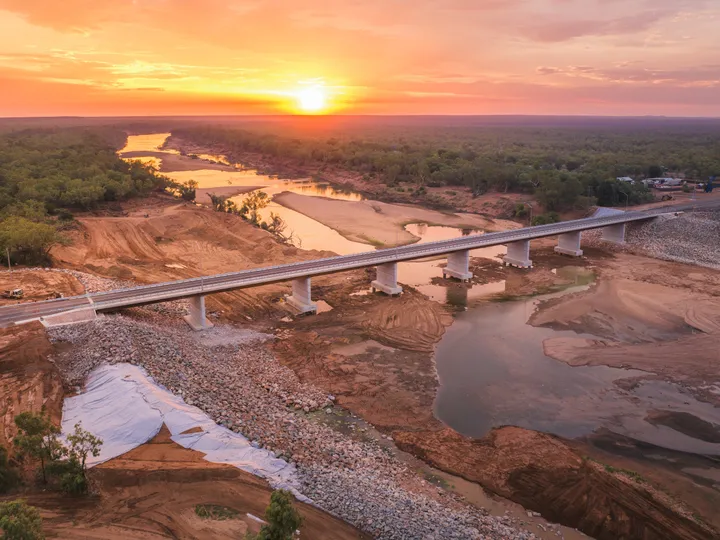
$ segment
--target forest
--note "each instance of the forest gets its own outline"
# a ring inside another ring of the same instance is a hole
[[[125,135],[121,130],[99,128],[95,129],[30,130],[0,135],[0,246],[3,256],[8,252],[14,262],[33,263],[45,263],[50,248],[62,240],[61,229],[73,220],[72,211],[90,209],[102,202],[122,200],[165,188],[166,180],[152,169],[137,162],[128,163],[117,156],[116,149],[124,143]]]
[[[410,126],[364,122],[359,125],[340,125],[318,129],[300,129],[288,122],[257,122],[231,127],[227,125],[197,125],[174,129],[173,135],[199,144],[221,147],[224,152],[241,161],[245,152],[292,160],[322,172],[325,167],[337,167],[357,172],[365,178],[391,186],[406,183],[429,187],[465,186],[476,196],[490,191],[533,193],[548,211],[561,211],[592,203],[604,206],[640,204],[652,200],[652,193],[639,180],[671,174],[701,181],[712,175],[720,175],[720,123],[687,121],[636,123],[619,121],[585,126],[579,121],[566,125],[525,125],[509,123],[497,125],[424,125],[418,122]],[[635,184],[617,182],[616,177],[634,177]]]

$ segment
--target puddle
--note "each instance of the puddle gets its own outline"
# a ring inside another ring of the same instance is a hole
[[[345,356],[352,356],[366,353],[371,349],[376,349],[390,352],[394,352],[396,349],[382,344],[374,340],[367,340],[355,344],[341,345],[332,348],[333,353]]]
[[[543,340],[552,337],[595,337],[587,335],[530,326],[526,323],[539,301],[579,291],[586,287],[573,287],[564,292],[511,302],[483,304],[469,311],[458,314],[436,349],[436,362],[440,384],[434,408],[437,417],[452,428],[468,436],[482,437],[494,426],[515,425],[571,438],[587,435],[600,428],[670,449],[694,453],[720,454],[720,445],[698,440],[667,427],[653,425],[645,420],[650,411],[657,409],[685,412],[712,423],[720,423],[720,412],[711,405],[699,402],[677,386],[663,381],[646,380],[626,390],[615,385],[613,381],[648,374],[639,371],[604,367],[572,367],[545,356],[542,347]],[[590,279],[578,271],[578,280]]]

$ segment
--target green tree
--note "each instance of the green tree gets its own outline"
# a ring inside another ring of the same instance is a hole
[[[45,537],[42,530],[42,520],[39,512],[35,507],[29,506],[22,500],[17,500],[0,503],[0,528],[3,532],[3,540],[43,540]]]
[[[64,454],[65,450],[57,437],[60,432],[59,428],[53,424],[51,420],[41,413],[24,412],[15,417],[15,423],[20,431],[13,441],[21,457],[28,457],[39,461],[42,474],[43,483],[47,483],[46,467],[48,463],[59,460]]]
[[[40,262],[47,259],[50,248],[62,240],[54,226],[49,224],[34,222],[24,217],[14,216],[0,221],[0,251],[8,250],[21,262]]]
[[[86,462],[88,455],[95,457],[99,456],[103,441],[81,427],[81,423],[75,424],[73,433],[67,436],[67,440],[70,445],[67,452],[68,458],[60,478],[63,491],[76,495],[83,494],[88,491],[87,469]]]
[[[259,213],[260,211],[268,206],[270,202],[270,198],[267,193],[260,191],[254,191],[245,196],[239,210],[240,215],[247,217],[248,220],[255,225],[258,225],[260,220]]]
[[[196,190],[199,185],[197,181],[191,179],[179,185],[178,189],[179,189],[182,200],[183,199],[191,202],[195,200],[196,196]]]
[[[648,178],[655,178],[662,177],[664,173],[664,171],[662,167],[658,165],[651,165],[648,169]]]
[[[265,512],[265,521],[268,523],[262,527],[257,537],[257,540],[292,540],[295,536],[295,532],[299,529],[302,524],[303,520],[299,513],[294,507],[292,503],[293,497],[289,491],[283,490],[276,490],[272,493],[270,503]]]

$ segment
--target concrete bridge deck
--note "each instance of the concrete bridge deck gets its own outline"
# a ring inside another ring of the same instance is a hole
[[[582,219],[499,232],[473,235],[455,239],[377,250],[356,254],[194,278],[45,301],[0,307],[0,327],[83,308],[92,308],[97,312],[187,298],[202,297],[208,294],[284,281],[293,280],[293,296],[299,295],[309,302],[309,278],[317,276],[373,266],[385,267],[404,261],[468,251],[479,248],[508,244],[510,249],[520,246],[527,264],[520,262],[519,266],[531,266],[527,254],[530,240],[552,236],[560,236],[561,240],[558,250],[564,253],[563,238],[571,238],[576,245],[570,247],[570,253],[579,254],[580,232],[600,228],[610,231],[609,241],[623,241],[625,224],[650,219],[662,214],[718,206],[717,202],[708,200],[706,204],[671,206],[642,211],[634,211],[606,217]],[[388,283],[388,291],[399,291],[397,284]],[[201,315],[204,320],[204,302]],[[460,268],[460,276],[465,275]]]

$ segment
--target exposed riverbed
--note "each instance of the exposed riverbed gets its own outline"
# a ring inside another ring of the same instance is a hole
[[[458,315],[436,348],[436,361],[440,384],[435,406],[436,417],[466,436],[482,437],[494,426],[516,425],[572,438],[586,435],[602,428],[675,450],[718,454],[720,446],[693,438],[645,420],[651,410],[664,409],[685,412],[712,423],[720,423],[720,416],[711,405],[700,403],[670,382],[645,380],[636,385],[615,384],[620,380],[645,375],[640,371],[600,366],[575,368],[544,355],[543,341],[550,338],[598,338],[593,335],[532,326],[527,322],[540,301],[554,296],[499,303],[478,302],[502,295],[506,289],[506,280],[492,278],[461,286],[442,279],[443,259],[400,263],[398,269],[399,281],[437,302],[468,309]],[[296,195],[293,204],[302,207],[297,201],[315,197],[348,202],[363,201],[362,195],[307,179],[284,180],[260,174],[229,162],[225,156],[203,153],[180,157],[178,150],[164,147],[170,133],[129,136],[127,145],[120,153],[132,152],[133,159],[144,151],[162,167],[162,155],[183,160],[183,165],[161,171],[178,182],[194,179],[202,189],[231,187],[262,190],[272,197],[288,192]],[[328,250],[343,255],[373,250],[371,244],[351,240],[336,230],[316,219],[273,200],[262,214],[267,219],[272,211],[285,221],[295,246],[305,249]],[[394,244],[407,243],[409,238],[419,242],[439,241],[484,232],[475,228],[410,223],[396,230]],[[570,284],[587,285],[595,278],[591,271],[573,265],[552,270]],[[499,266],[506,248],[498,246],[473,251],[472,256],[496,261]],[[233,198],[239,203],[244,195]],[[353,294],[367,294],[369,290]]]

